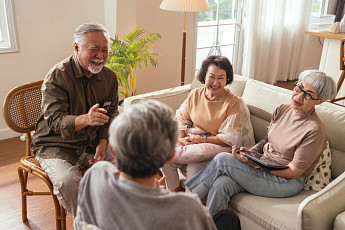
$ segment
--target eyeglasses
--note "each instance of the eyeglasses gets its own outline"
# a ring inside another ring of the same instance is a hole
[[[304,96],[305,99],[308,100],[322,100],[322,98],[320,98],[316,99],[312,97],[311,93],[307,92],[304,90],[302,89],[304,88],[302,84],[297,84],[301,82],[297,81],[294,84],[295,88],[294,86],[294,91],[298,93],[299,93],[303,92]]]

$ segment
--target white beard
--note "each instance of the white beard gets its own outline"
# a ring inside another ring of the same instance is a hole
[[[88,69],[91,73],[96,74],[98,74],[102,69],[104,65],[100,66],[97,66],[92,63],[93,61],[99,63],[105,62],[103,61],[105,60],[94,59],[96,60],[91,60],[90,65],[89,63]]]

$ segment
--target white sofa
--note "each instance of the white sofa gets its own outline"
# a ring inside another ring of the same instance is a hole
[[[276,198],[269,198],[257,196],[244,192],[234,195],[229,204],[229,209],[231,209],[240,217],[241,225],[243,230],[272,229],[311,229],[309,230],[345,229],[345,107],[339,106],[326,102],[316,108],[318,114],[324,121],[332,154],[332,177],[334,180],[325,188],[319,192],[303,190],[301,193],[293,197],[280,199]],[[234,82],[228,86],[231,91],[238,96],[242,97],[249,108],[256,142],[260,140],[266,135],[266,131],[273,112],[277,106],[283,103],[290,103],[292,91],[235,75]],[[144,94],[126,98],[123,105],[124,109],[131,104],[138,100],[151,98],[156,99],[169,105],[174,111],[184,101],[191,89],[202,86],[202,84],[195,80],[191,84]]]

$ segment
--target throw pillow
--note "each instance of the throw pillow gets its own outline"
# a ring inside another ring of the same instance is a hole
[[[317,164],[315,166],[311,174],[307,179],[304,189],[305,190],[310,190],[319,191],[328,185],[331,181],[331,153],[329,145],[327,141],[326,146],[326,147],[322,153]]]
[[[255,144],[254,133],[250,117],[250,112],[247,106],[242,98],[239,98],[242,111],[243,111],[242,124],[242,131],[241,129],[242,137],[242,146],[247,147],[245,148],[250,148]]]

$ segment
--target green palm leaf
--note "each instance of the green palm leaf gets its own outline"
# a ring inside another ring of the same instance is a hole
[[[142,63],[147,67],[149,63],[152,67],[157,67],[158,63],[158,54],[152,51],[153,43],[162,37],[157,33],[153,33],[144,38],[144,30],[138,30],[136,27],[134,30],[123,36],[115,35],[115,38],[111,40],[109,55],[108,61],[106,66],[113,70],[117,75],[119,83],[123,90],[119,93],[122,94],[126,97],[135,95],[136,91],[135,84],[136,72],[138,68],[141,69],[142,67]]]

